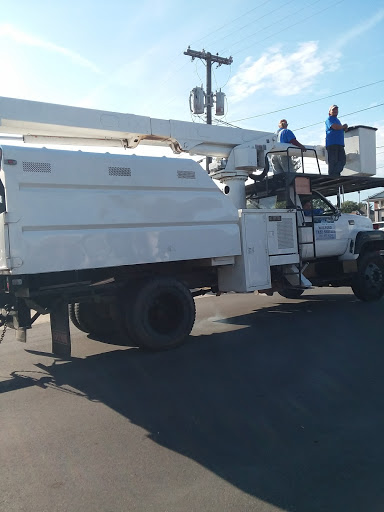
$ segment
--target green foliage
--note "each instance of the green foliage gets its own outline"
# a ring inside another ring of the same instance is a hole
[[[344,213],[350,213],[358,211],[359,212],[364,211],[365,207],[366,206],[362,203],[358,203],[354,201],[346,200],[341,206],[341,211]]]
[[[312,205],[313,209],[324,209],[324,202],[323,200],[318,198],[314,198],[312,201]]]

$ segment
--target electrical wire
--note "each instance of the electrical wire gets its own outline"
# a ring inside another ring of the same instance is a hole
[[[272,0],[266,0],[261,4],[243,14],[227,23],[199,39],[192,42],[191,44],[195,44],[201,41],[207,37],[212,35],[221,30],[225,27],[235,22],[241,18],[245,16],[266,4],[270,2]]]
[[[196,59],[195,66],[195,71],[199,79],[200,83],[203,83],[203,81],[200,76],[197,68],[197,61]],[[202,62],[203,62],[200,58],[199,60]]]
[[[383,103],[362,109],[359,110],[354,112],[343,114],[343,117],[345,117],[369,110],[380,107],[384,105],[384,103]],[[293,128],[295,132],[301,130],[302,130],[315,126],[322,124],[325,121],[321,121],[316,123],[299,128]],[[242,129],[241,127],[230,124],[236,121],[232,121],[227,123],[230,126]],[[377,146],[376,149],[381,148],[383,148],[384,146]]]
[[[286,30],[304,22],[305,21],[324,12],[332,7],[333,8],[337,5],[343,2],[345,0],[339,0],[338,2],[334,3],[333,3],[327,7],[307,17],[276,32],[267,37],[248,46],[234,53],[233,56],[238,54],[268,39],[277,35]],[[259,32],[252,34],[255,35]],[[247,38],[244,38],[244,40],[247,39]]]
[[[279,24],[283,21],[291,17],[296,15],[302,11],[314,5],[321,0],[316,0],[310,4],[300,8],[295,11],[290,12],[285,16],[275,21],[271,24],[261,28],[256,32],[244,37],[233,43],[231,43],[231,50],[235,46],[252,37],[259,34],[264,31]],[[273,13],[276,11],[280,11],[284,12],[280,7],[268,13],[269,14]],[[220,53],[227,51],[231,51],[229,49],[220,50]],[[285,4],[284,8],[289,4],[293,2],[291,0]],[[254,21],[258,21],[266,16],[263,16]],[[244,28],[253,23],[250,23],[241,28]],[[235,55],[241,52],[241,50],[233,54]]]
[[[157,85],[157,90],[158,92],[157,94],[158,96],[163,89],[163,86],[171,80],[175,74],[177,74],[185,68],[189,62],[185,62],[184,64],[174,71],[170,73],[170,75]],[[155,100],[152,95],[152,97],[149,106],[153,105],[155,101]],[[175,62],[180,55],[184,55],[181,53],[174,59],[173,59],[172,63]]]
[[[320,101],[351,92],[364,88],[368,87],[384,82],[384,79],[368,84],[363,85],[355,88],[340,92],[327,96],[313,100],[295,105],[272,111],[244,118],[231,121],[233,123],[268,115],[296,108]]]
[[[220,87],[220,88],[224,88],[228,83],[231,77],[232,71],[232,63],[229,67],[229,73],[227,81],[224,83],[225,84]]]
[[[214,70],[212,70],[214,80],[216,84],[216,91],[219,87],[218,86],[217,78],[216,80],[216,75]]]
[[[264,2],[234,19],[220,27],[209,33],[208,36],[215,34],[217,32],[226,26],[231,24],[252,12],[258,9],[266,4],[271,2],[273,0],[265,0]],[[170,75],[157,85],[157,89],[161,88],[172,79],[174,75],[179,73],[183,69],[185,68],[188,63],[187,62],[184,64],[173,72],[172,71]],[[176,57],[170,60],[166,66],[167,68],[175,62],[177,61],[180,56],[183,56],[183,52],[179,52]],[[193,45],[201,41],[207,37],[207,36],[203,36],[204,37],[194,41],[189,45]],[[228,77],[228,81],[225,83],[228,83],[229,79]]]
[[[231,124],[227,122],[220,119],[215,118],[215,121],[218,123],[223,124],[229,127],[240,129],[242,129],[242,128]]]
[[[173,72],[168,77],[158,84],[158,90],[171,80],[174,75],[179,73],[183,69],[186,67],[187,63],[183,64],[183,65]],[[267,0],[258,6],[254,8],[228,23],[212,32],[210,33],[212,34],[220,30],[224,27],[250,13],[269,2],[271,0]],[[171,60],[169,64],[173,64],[183,53],[179,53],[175,58]],[[204,37],[190,44],[194,44],[200,41],[206,37],[205,35]],[[260,17],[253,21],[253,22],[257,21],[263,17]],[[223,87],[229,82],[229,77],[227,81]],[[316,3],[320,0],[317,0],[313,3]],[[291,0],[287,3],[291,3]],[[276,8],[275,10],[270,12],[275,12]],[[284,7],[287,5],[286,3]],[[306,7],[302,8],[305,9]],[[345,1],[341,0],[339,1]]]
[[[384,105],[384,103],[383,103],[363,109],[353,112],[345,114],[343,114],[343,118],[354,114],[377,108]],[[307,128],[322,124],[325,121],[321,121],[310,125],[304,126],[306,127],[296,128],[293,130],[297,131],[302,130]]]
[[[234,31],[226,35],[215,41],[215,43],[224,39],[231,36],[233,33],[242,31],[242,30],[250,25],[256,24],[254,23],[258,21],[259,21],[267,16],[271,15],[277,11],[281,11],[282,7],[280,6],[255,19],[243,26],[238,28]],[[284,9],[290,4],[296,0],[289,0],[283,5]],[[304,8],[299,9],[296,13],[292,13],[288,16],[292,16],[292,15],[297,13],[306,8],[305,6]],[[315,3],[317,3],[321,0],[315,0],[314,4]],[[240,40],[241,43],[244,39],[244,38]],[[238,44],[239,43],[234,43],[234,45]],[[260,29],[264,31],[264,28]]]

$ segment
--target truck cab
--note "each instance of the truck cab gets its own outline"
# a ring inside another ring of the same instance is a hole
[[[298,219],[298,225],[311,227],[312,222],[313,223],[315,238],[314,236],[315,252],[317,258],[337,256],[342,259],[344,256],[349,258],[348,245],[355,239],[358,232],[363,231],[372,231],[373,228],[370,219],[362,215],[342,213],[340,209],[332,203],[318,191],[313,190],[311,195],[301,197],[302,208],[299,210]],[[302,257],[304,261],[314,257],[313,251],[306,251],[304,246],[302,246]],[[309,241],[304,238],[304,231],[302,228],[299,232],[302,242]]]
[[[286,173],[278,175],[273,175],[246,187],[247,199],[247,206],[251,208],[275,207],[279,208],[283,207],[296,212],[296,223],[299,253],[300,257],[299,272],[315,286],[341,286],[350,285],[358,298],[364,300],[373,300],[381,297],[384,292],[382,283],[384,268],[382,255],[384,248],[384,232],[374,229],[370,219],[362,215],[342,213],[339,207],[334,205],[329,198],[334,196],[340,203],[340,189],[345,193],[368,189],[382,184],[379,178],[355,176],[341,176],[337,178],[324,175]],[[300,282],[297,286],[277,279],[276,288],[282,295],[296,297],[301,295],[305,289]]]

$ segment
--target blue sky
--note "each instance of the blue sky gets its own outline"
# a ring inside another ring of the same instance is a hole
[[[190,45],[192,49],[209,51],[234,60],[231,66],[213,67],[213,89],[223,89],[227,96],[228,113],[221,120],[249,129],[275,131],[279,120],[285,117],[300,142],[310,144],[324,144],[324,121],[331,103],[339,104],[339,118],[350,125],[361,124],[377,127],[377,174],[384,176],[384,105],[378,106],[384,102],[384,1],[330,0],[266,0],[234,2],[166,0],[155,2],[69,0],[65,3],[37,0],[33,2],[21,0],[17,2],[1,2],[0,40],[2,69],[0,85],[0,95],[130,113],[168,119],[192,120],[188,102],[189,93],[192,88],[205,82],[205,66],[200,60],[193,61],[182,53]],[[303,103],[308,104],[293,108],[287,108]],[[193,115],[194,122],[202,121]]]

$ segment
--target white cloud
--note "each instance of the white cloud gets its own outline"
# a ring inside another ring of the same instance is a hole
[[[334,48],[338,51],[348,44],[353,40],[360,36],[367,31],[371,29],[376,25],[381,22],[384,18],[384,9],[380,9],[372,16],[370,18],[355,26],[349,31],[345,33],[342,37],[337,40]]]
[[[238,72],[229,82],[229,93],[231,102],[238,102],[251,95],[258,90],[265,89],[272,90],[277,96],[287,96],[297,94],[312,85],[316,77],[326,69],[328,71],[337,67],[340,56],[337,52],[332,54],[320,54],[317,42],[312,41],[301,43],[295,52],[284,54],[278,47],[271,48],[254,62],[251,57],[247,57],[240,67]]]
[[[31,47],[36,47],[62,55],[68,58],[74,62],[97,73],[101,72],[99,68],[92,62],[78,54],[66,48],[54,44],[50,42],[29,34],[23,32],[8,24],[0,24],[0,35],[21,44]]]

